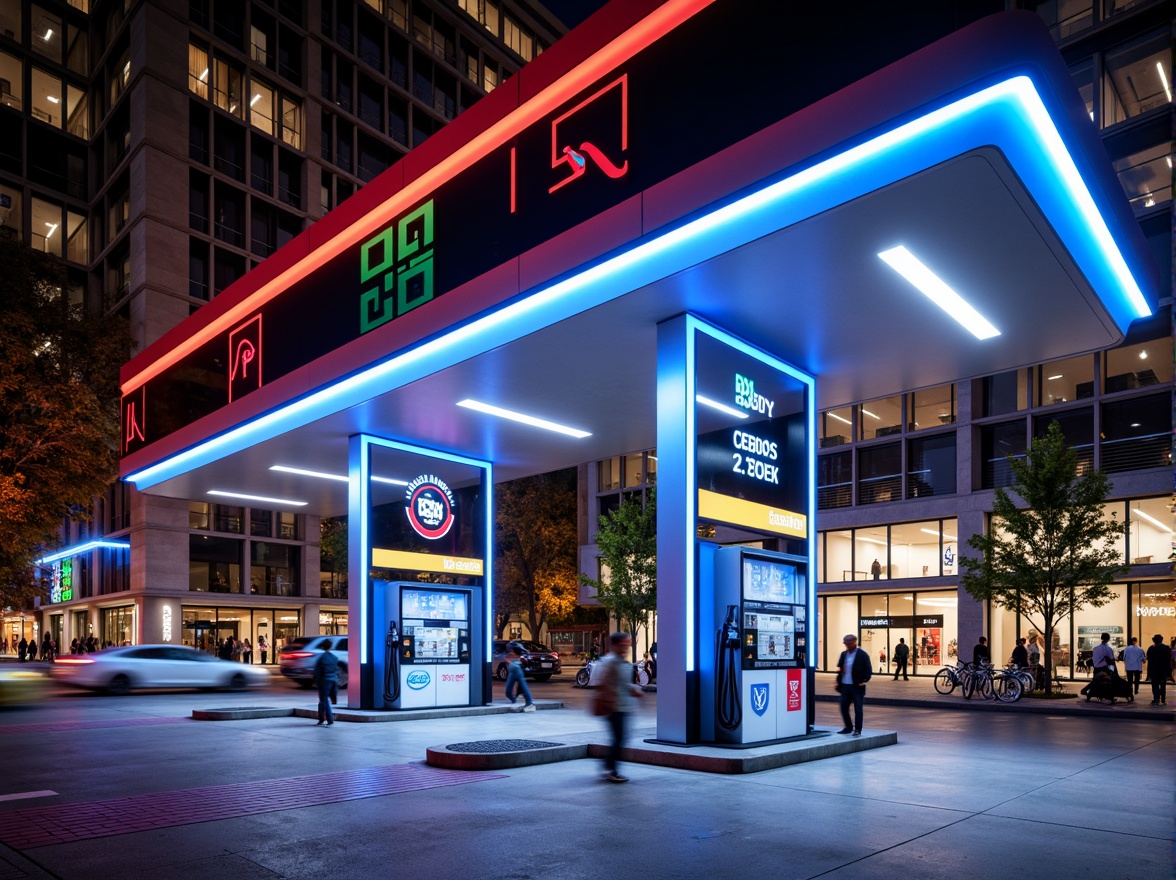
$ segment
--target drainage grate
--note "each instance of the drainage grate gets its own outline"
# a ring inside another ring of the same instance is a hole
[[[462,753],[495,753],[525,751],[559,747],[565,745],[561,743],[513,739],[505,740],[491,740],[450,744],[445,747],[448,751]]]

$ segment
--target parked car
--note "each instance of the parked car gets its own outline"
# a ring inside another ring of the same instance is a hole
[[[501,681],[505,681],[507,674],[506,652],[512,641],[522,646],[524,653],[521,658],[525,677],[538,681],[548,681],[553,675],[561,673],[561,661],[558,653],[535,641],[517,640],[494,640],[493,645],[492,665],[495,677]]]
[[[107,691],[114,694],[127,694],[133,689],[158,688],[188,688],[242,690],[251,686],[263,686],[270,681],[268,670],[247,664],[223,660],[191,647],[163,644],[116,647],[89,654],[59,656],[51,667],[51,677],[66,685]]]
[[[338,669],[339,689],[347,688],[348,644],[348,635],[325,636],[321,635],[301,637],[294,639],[281,649],[278,655],[279,667],[281,674],[295,681],[303,688],[310,688],[313,684],[314,665],[320,655],[325,651],[331,651],[337,658],[339,665]]]

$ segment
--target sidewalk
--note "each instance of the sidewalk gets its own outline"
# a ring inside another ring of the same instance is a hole
[[[952,710],[1011,712],[1088,717],[1124,717],[1140,720],[1155,720],[1171,723],[1176,716],[1176,684],[1168,683],[1169,704],[1162,706],[1151,706],[1151,685],[1144,681],[1134,704],[1119,701],[1113,704],[1088,701],[1081,695],[1068,699],[1045,699],[1027,696],[1015,703],[1008,704],[976,698],[964,700],[959,689],[949,695],[941,695],[935,690],[931,676],[911,677],[909,681],[894,681],[890,674],[875,674],[867,687],[867,702],[875,705]],[[834,689],[835,673],[816,672],[816,700],[820,702],[836,702],[840,699]],[[1066,693],[1076,694],[1090,682],[1087,678],[1063,682]]]

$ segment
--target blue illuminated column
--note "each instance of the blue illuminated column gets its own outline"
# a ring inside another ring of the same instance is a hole
[[[479,680],[488,674],[492,641],[493,603],[493,486],[491,463],[362,433],[349,438],[348,506],[349,632],[348,654],[349,670],[348,705],[352,708],[377,708],[373,676],[373,652],[385,648],[382,635],[373,629],[373,567],[401,573],[432,572],[466,571],[477,580],[482,598],[483,619],[470,624],[480,629],[479,654],[470,661],[483,667]],[[414,523],[415,537],[397,547],[395,539],[383,541],[391,546],[373,549],[373,507],[401,502],[415,487],[418,495],[423,490],[449,494],[449,504],[442,503],[437,523]],[[474,511],[465,503],[455,505],[448,484],[467,487],[479,500]]]
[[[809,638],[800,662],[806,669],[809,702],[816,646],[815,562],[815,383],[812,376],[691,315],[681,315],[658,326],[657,421],[658,480],[657,523],[659,647],[658,658],[658,740],[683,743],[699,742],[705,679],[713,664],[715,633],[713,578],[714,549],[721,544],[774,542],[793,557],[807,557],[803,603]]]

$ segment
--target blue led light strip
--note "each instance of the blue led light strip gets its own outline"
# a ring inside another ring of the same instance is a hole
[[[959,99],[832,156],[507,305],[161,461],[126,475],[141,490],[476,356],[734,248],[979,147],[993,144],[1001,150],[1120,328],[1152,312],[1029,77],[1019,75]]]
[[[34,564],[39,566],[48,565],[67,558],[78,556],[96,549],[124,549],[129,550],[130,546],[129,541],[108,540],[95,540],[59,551],[36,560]]]

